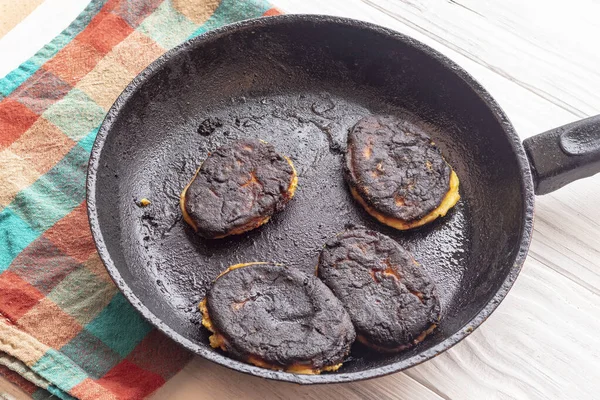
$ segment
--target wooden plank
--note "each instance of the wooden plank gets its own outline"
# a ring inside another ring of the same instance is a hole
[[[312,399],[317,400],[404,399],[441,400],[442,398],[410,377],[404,374],[397,374],[377,379],[355,383],[324,385],[303,386],[295,384],[272,381],[240,373],[217,365],[198,357],[193,360],[189,365],[152,396],[153,400],[166,399],[191,400],[234,399],[256,400],[269,399]]]
[[[600,209],[597,205],[600,194],[600,176],[576,182],[548,196],[538,197],[536,204],[536,215],[533,239],[530,250],[530,256],[596,294],[600,294]]]
[[[510,294],[483,326],[454,348],[430,361],[408,371],[408,375],[427,386],[432,387],[445,398],[462,399],[516,398],[523,399],[586,399],[597,398],[600,380],[599,358],[600,354],[600,339],[597,333],[600,328],[600,321],[597,317],[600,310],[600,297],[588,291],[530,257]]]
[[[597,50],[600,30],[600,3],[592,0],[551,1],[545,0],[532,0],[524,2],[520,0],[486,1],[476,0],[363,0],[436,41],[443,43],[477,63],[499,74],[580,117],[597,114],[600,110],[600,73],[597,68],[600,63],[600,54]]]

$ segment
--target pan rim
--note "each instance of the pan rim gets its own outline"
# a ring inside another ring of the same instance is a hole
[[[520,139],[505,113],[488,92],[464,69],[436,50],[410,37],[390,29],[374,24],[354,19],[324,15],[302,14],[290,14],[244,20],[215,29],[187,41],[166,52],[147,67],[130,82],[110,108],[100,127],[92,149],[88,166],[86,184],[87,213],[93,239],[100,258],[117,287],[133,306],[146,320],[181,346],[211,361],[237,371],[269,379],[302,384],[336,383],[356,381],[383,376],[415,366],[446,351],[468,336],[486,320],[506,296],[517,278],[528,253],[533,226],[534,202],[534,189],[529,163]],[[96,197],[96,184],[102,151],[113,124],[121,110],[139,88],[173,58],[193,48],[245,28],[296,22],[329,23],[368,31],[390,37],[416,49],[450,70],[466,83],[492,113],[505,133],[515,155],[520,170],[524,218],[521,226],[519,250],[507,276],[491,300],[462,328],[439,343],[409,358],[384,366],[357,372],[314,375],[302,375],[264,369],[232,359],[209,348],[195,343],[177,332],[165,323],[142,303],[122,277],[112,259],[103,237],[98,217]]]

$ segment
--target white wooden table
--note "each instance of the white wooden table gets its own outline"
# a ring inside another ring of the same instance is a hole
[[[197,358],[155,394],[152,399],[289,398],[318,399],[509,399],[592,399],[600,397],[600,183],[600,175],[570,185],[554,193],[537,199],[535,229],[529,257],[512,291],[489,320],[464,341],[435,359],[402,373],[359,383],[307,387],[268,381],[240,374]],[[424,42],[456,61],[484,85],[504,109],[523,139],[539,132],[600,112],[600,0],[274,0],[275,4],[288,13],[315,13],[341,15],[374,22],[394,29]],[[85,0],[45,0],[46,13],[58,6],[65,7],[63,15],[50,20],[34,13],[0,41],[0,76],[16,66],[67,25],[85,4]],[[35,24],[38,33],[45,33],[40,42],[28,33]],[[0,381],[0,394],[10,385]],[[16,398],[27,398],[13,389]]]

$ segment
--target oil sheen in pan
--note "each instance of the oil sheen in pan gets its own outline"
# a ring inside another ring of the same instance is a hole
[[[462,278],[461,262],[470,252],[468,200],[465,196],[449,214],[422,228],[408,232],[400,232],[376,222],[351,197],[343,178],[343,155],[348,130],[363,116],[373,113],[398,115],[402,113],[366,96],[356,99],[350,93],[301,93],[267,97],[235,98],[178,121],[165,121],[165,130],[170,123],[172,132],[134,156],[148,161],[134,164],[145,167],[129,172],[139,184],[135,190],[129,188],[131,199],[146,197],[152,200],[151,206],[139,209],[132,200],[130,207],[121,209],[123,245],[145,249],[126,262],[147,265],[139,273],[150,275],[138,281],[156,283],[158,290],[168,295],[173,309],[166,322],[180,326],[184,335],[200,343],[207,343],[207,334],[200,326],[200,315],[196,308],[210,282],[229,265],[260,260],[278,262],[313,273],[320,250],[328,238],[344,230],[347,224],[363,225],[392,237],[414,254],[416,260],[426,267],[438,288],[443,315],[460,294],[455,292]],[[231,140],[243,137],[260,138],[273,144],[278,151],[292,158],[299,175],[299,186],[293,201],[283,211],[262,227],[246,234],[209,242],[200,238],[182,221],[179,206],[179,194],[194,173],[197,166],[211,150]],[[446,156],[453,149],[445,144],[443,134],[428,126],[428,131]],[[346,364],[369,362],[356,355]],[[201,124],[211,129],[196,132]],[[445,330],[443,320],[437,332]]]

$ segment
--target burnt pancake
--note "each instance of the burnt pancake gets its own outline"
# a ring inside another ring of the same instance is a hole
[[[440,305],[435,286],[426,272],[414,259],[411,254],[392,239],[379,233],[361,228],[355,228],[342,233],[327,242],[319,258],[317,269],[318,275],[344,305],[350,316],[355,327],[358,340],[368,346],[382,352],[394,352],[406,349],[420,342],[437,327],[440,316]]]
[[[440,151],[428,135],[421,128],[407,120],[392,116],[383,116],[375,115],[362,118],[349,132],[345,164],[345,175],[353,197],[364,207],[366,211],[381,222],[397,229],[404,230],[421,226],[443,215],[458,202],[460,197],[458,191],[459,182],[456,174],[444,159]]]
[[[274,213],[280,211],[293,196],[297,186],[297,174],[290,159],[277,153],[272,145],[256,139],[243,139],[223,146],[212,152],[202,164],[191,181],[181,193],[180,204],[184,219],[200,235],[206,238],[214,239],[249,231],[266,223]]]
[[[305,374],[317,374],[323,371],[335,371],[341,366],[355,339],[355,331],[349,316],[343,306],[327,286],[315,276],[309,276],[298,270],[270,263],[250,263],[231,266],[217,278],[200,304],[203,325],[213,333],[209,339],[212,347],[221,349],[237,359],[265,368]]]

